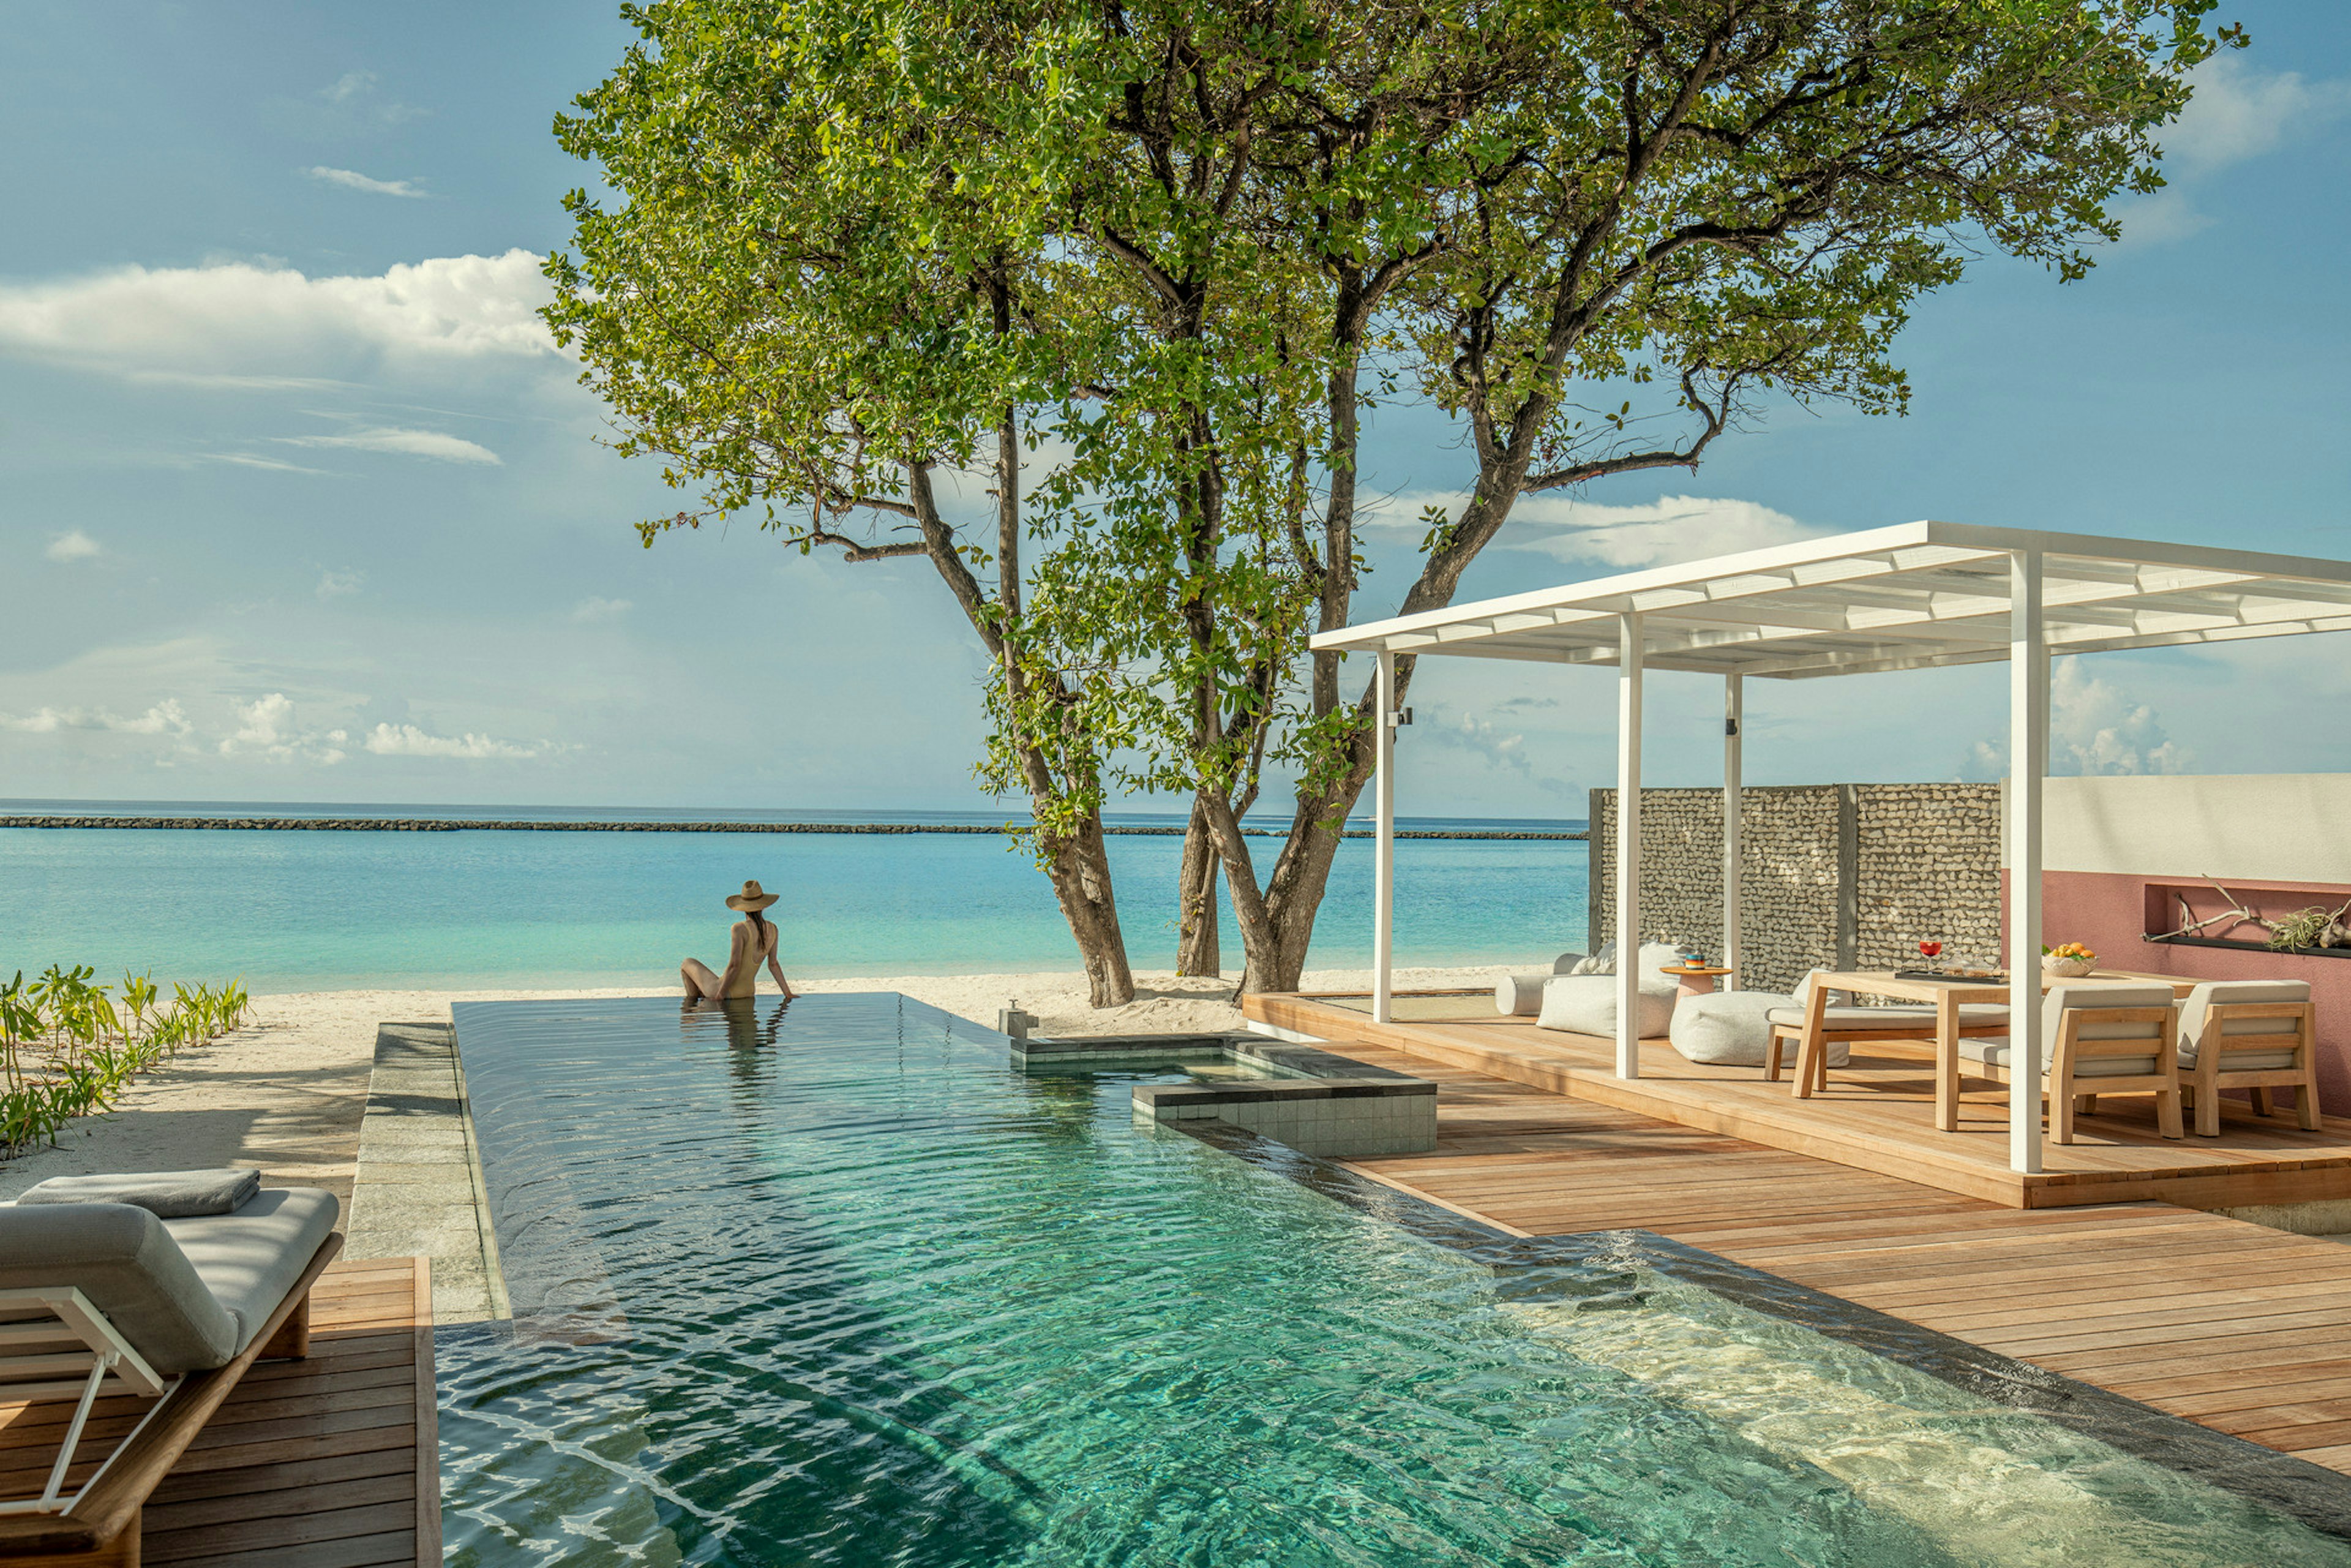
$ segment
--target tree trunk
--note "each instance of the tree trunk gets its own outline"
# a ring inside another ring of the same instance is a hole
[[[1047,843],[1046,871],[1079,950],[1089,984],[1090,1005],[1100,1009],[1133,1001],[1134,987],[1117,913],[1099,812],[1093,812],[1074,835]]]
[[[1220,977],[1220,914],[1216,883],[1220,862],[1206,813],[1196,801],[1186,830],[1179,874],[1179,929],[1176,972],[1183,977]]]

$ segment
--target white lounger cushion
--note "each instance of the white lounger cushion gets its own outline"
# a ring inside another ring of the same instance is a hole
[[[157,1372],[166,1375],[225,1365],[253,1342],[334,1228],[340,1207],[331,1191],[299,1187],[265,1190],[235,1213],[162,1220],[144,1207],[120,1203],[0,1205],[0,1288],[77,1287]]]
[[[250,1343],[282,1301],[335,1227],[340,1207],[334,1194],[319,1187],[266,1188],[234,1214],[194,1217],[162,1222],[217,1301],[237,1321],[239,1351]]]
[[[27,1205],[52,1203],[125,1203],[146,1208],[165,1219],[202,1215],[226,1215],[251,1201],[259,1191],[259,1170],[251,1166],[168,1172],[51,1177],[25,1191],[16,1201]]]
[[[160,1218],[142,1207],[111,1203],[0,1206],[0,1288],[77,1287],[156,1371],[166,1375],[225,1364],[243,1345],[237,1318],[214,1296]]]
[[[2209,1008],[2214,1005],[2308,1003],[2312,993],[2308,981],[2275,981],[2203,982],[2197,985],[2181,1003],[2179,1029],[2179,1063],[2184,1068],[2194,1068]],[[2226,1025],[2220,1071],[2262,1071],[2288,1069],[2296,1064],[2294,1049],[2262,1049],[2261,1035],[2293,1034],[2299,1029],[2295,1019],[2279,1018],[2238,1019]]]

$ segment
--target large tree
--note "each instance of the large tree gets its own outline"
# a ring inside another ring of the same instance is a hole
[[[621,420],[623,450],[658,454],[704,503],[645,531],[750,511],[800,549],[928,559],[991,658],[989,780],[1030,797],[1039,861],[1052,879],[1102,1004],[1132,994],[1100,821],[1107,787],[1184,789],[1193,800],[1180,899],[1185,967],[1215,969],[1211,876],[1221,864],[1257,988],[1295,984],[1341,835],[1370,769],[1370,697],[1304,639],[1351,619],[1363,570],[1355,487],[1365,410],[1384,391],[1427,399],[1464,423],[1476,476],[1464,505],[1429,517],[1401,609],[1442,606],[1525,495],[1644,468],[1690,465],[1767,399],[1834,399],[1894,413],[1907,391],[1889,348],[1913,300],[1994,248],[2079,277],[2114,193],[2154,182],[2150,131],[2185,103],[2184,72],[2210,53],[2209,0],[1532,0],[1491,9],[1457,0],[942,7],[924,0],[671,0],[630,13],[645,40],[558,131],[626,201],[573,196],[577,256],[554,257],[555,322]],[[1289,832],[1263,873],[1239,825],[1278,763],[1294,778]],[[938,492],[947,476],[983,472],[993,515],[967,532]],[[1023,455],[1048,439],[1060,458],[1024,491]]]
[[[1301,252],[1325,277],[1319,327],[1329,390],[1313,460],[1320,514],[1290,529],[1284,552],[1236,551],[1232,592],[1196,569],[1166,586],[1189,610],[1154,663],[1130,666],[1140,688],[1176,694],[1166,743],[1136,776],[1194,788],[1196,831],[1223,862],[1255,989],[1295,986],[1347,814],[1372,769],[1370,685],[1347,700],[1336,655],[1305,655],[1302,632],[1346,625],[1361,582],[1355,484],[1370,366],[1381,362],[1465,425],[1475,474],[1466,502],[1427,515],[1412,580],[1387,607],[1406,614],[1444,606],[1522,497],[1643,469],[1696,467],[1713,443],[1770,402],[1843,401],[1876,414],[1901,411],[1908,386],[1890,350],[1914,301],[1993,250],[2043,264],[2068,281],[2090,268],[2089,246],[2116,235],[2105,204],[2158,183],[2152,132],[2186,103],[2185,74],[2216,47],[2202,0],[1572,0],[1550,6],[1409,8],[1428,37],[1471,68],[1449,97],[1392,37],[1332,20],[1329,57],[1265,109],[1253,152],[1277,247]],[[1290,831],[1263,874],[1238,825],[1270,750],[1298,768]],[[1315,608],[1296,640],[1270,639],[1248,606],[1271,598],[1260,578],[1275,561]],[[1097,549],[1092,559],[1119,562],[1123,599],[1134,550]]]

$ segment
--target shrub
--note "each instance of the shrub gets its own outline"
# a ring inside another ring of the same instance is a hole
[[[160,990],[147,975],[125,975],[120,989],[92,983],[94,971],[86,965],[68,969],[54,965],[29,984],[21,970],[0,991],[0,1156],[10,1155],[40,1140],[55,1144],[57,1132],[68,1119],[110,1107],[131,1079],[183,1047],[241,1028],[251,1013],[250,998],[235,980],[219,987],[175,985],[170,1006],[159,1007]]]

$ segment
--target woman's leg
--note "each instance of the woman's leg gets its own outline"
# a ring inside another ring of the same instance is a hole
[[[681,963],[681,974],[686,998],[691,1000],[721,998],[723,988],[721,977],[698,960],[689,956]]]

